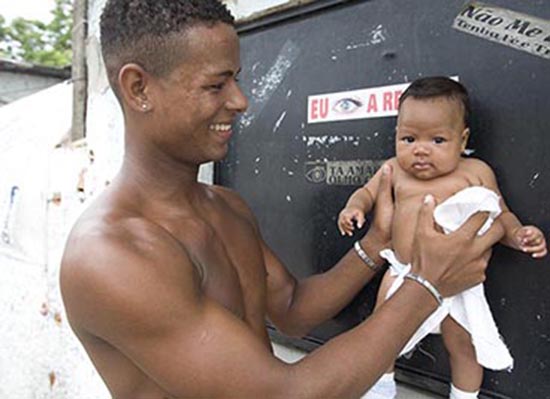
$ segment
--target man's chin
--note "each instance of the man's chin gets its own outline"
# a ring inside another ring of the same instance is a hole
[[[217,153],[211,155],[210,159],[203,162],[204,163],[214,162],[218,162],[223,160],[226,158],[228,151],[227,147],[225,150],[217,152]]]

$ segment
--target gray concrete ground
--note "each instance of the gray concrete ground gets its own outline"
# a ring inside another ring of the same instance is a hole
[[[404,384],[398,384],[397,393],[397,399],[442,399],[442,397],[431,393],[426,392]],[[305,355],[305,352],[292,348],[287,347],[274,343],[273,342],[274,351],[275,355],[281,359],[287,362],[292,363],[297,361]]]
[[[422,391],[404,384],[398,384],[397,391],[397,399],[442,399],[442,397],[428,392]]]

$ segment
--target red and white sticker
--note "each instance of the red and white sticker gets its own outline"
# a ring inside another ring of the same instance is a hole
[[[308,124],[318,123],[373,118],[388,117],[397,116],[399,104],[399,99],[402,93],[406,90],[410,83],[400,84],[333,93],[331,93],[308,96]],[[452,76],[450,79],[459,80],[457,76]]]
[[[400,96],[410,83],[401,84],[342,92],[314,95],[308,97],[308,123],[318,123],[349,120],[370,118],[387,117],[397,115],[399,100]]]

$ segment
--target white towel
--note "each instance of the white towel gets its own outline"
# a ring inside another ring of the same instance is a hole
[[[483,284],[480,284],[450,298],[445,298],[443,303],[420,327],[406,345],[400,355],[410,352],[428,333],[439,333],[441,323],[448,314],[470,333],[478,362],[483,367],[494,370],[511,370],[513,366],[513,360],[499,333],[487,301],[485,297]],[[479,211],[489,211],[489,218],[477,234],[482,235],[501,212],[499,204],[499,195],[483,187],[469,187],[452,196],[435,208],[434,217],[437,223],[448,233],[453,231],[460,227],[470,216]],[[379,254],[391,264],[390,272],[397,277],[388,291],[387,299],[403,284],[404,277],[410,270],[411,266],[400,263],[392,250],[386,249]]]

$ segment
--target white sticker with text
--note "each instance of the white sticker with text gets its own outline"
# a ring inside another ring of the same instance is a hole
[[[466,5],[454,21],[453,28],[466,33],[508,46],[515,49],[523,51],[545,58],[550,59],[550,21],[505,9],[491,6],[476,2],[473,2]]]

